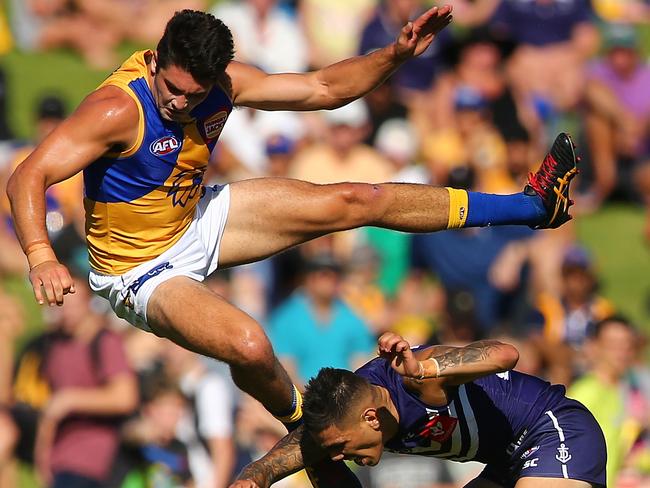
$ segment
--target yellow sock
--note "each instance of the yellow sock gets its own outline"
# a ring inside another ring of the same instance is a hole
[[[302,418],[302,396],[300,392],[297,387],[293,384],[294,393],[293,412],[287,415],[283,416],[276,416],[276,418],[286,425],[291,424],[298,421]]]
[[[447,228],[449,229],[460,228],[464,227],[468,213],[468,192],[465,190],[461,190],[447,187],[450,199],[449,202],[449,214]]]

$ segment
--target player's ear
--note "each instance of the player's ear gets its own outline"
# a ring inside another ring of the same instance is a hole
[[[369,426],[375,430],[379,430],[380,424],[377,410],[374,408],[367,408],[363,414],[363,419]]]

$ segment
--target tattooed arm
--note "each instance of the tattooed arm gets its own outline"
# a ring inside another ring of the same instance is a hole
[[[237,480],[229,488],[267,488],[272,484],[304,468],[306,459],[308,466],[324,458],[325,453],[316,446],[309,436],[303,436],[303,427],[301,426],[284,437],[262,458],[246,466],[239,475]]]
[[[518,350],[513,346],[494,340],[478,341],[463,347],[434,346],[414,352],[410,349],[410,345],[400,336],[390,332],[382,335],[379,340],[379,351],[380,355],[390,361],[393,368],[402,375],[415,381],[422,381],[429,378],[440,378],[442,383],[446,385],[456,385],[468,382],[474,379],[514,368],[519,358]]]

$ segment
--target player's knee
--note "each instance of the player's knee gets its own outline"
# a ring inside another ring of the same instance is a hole
[[[357,227],[368,223],[374,221],[382,210],[383,190],[381,185],[377,185],[361,183],[345,183],[337,186],[337,192],[333,203],[330,215],[336,216],[339,222],[344,222],[346,227]]]
[[[247,335],[237,344],[237,358],[234,362],[236,366],[248,368],[256,368],[265,369],[272,366],[274,362],[274,355],[272,347],[269,341],[261,331]]]

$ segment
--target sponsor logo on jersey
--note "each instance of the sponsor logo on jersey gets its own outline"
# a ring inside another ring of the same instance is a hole
[[[522,433],[521,433],[516,441],[509,444],[508,449],[507,447],[506,452],[508,455],[512,455],[516,450],[520,448],[523,442],[523,441],[527,434],[527,429],[524,429]]]
[[[228,116],[228,113],[225,111],[220,111],[206,119],[204,123],[204,128],[205,134],[208,139],[213,139],[218,138],[224,126]]]
[[[159,138],[154,141],[150,144],[150,152],[157,156],[163,156],[174,152],[180,148],[181,144],[175,136],[171,135],[167,135]]]
[[[540,446],[533,446],[525,451],[521,456],[521,459],[524,459],[528,457],[539,449]]]
[[[539,458],[533,458],[528,460],[523,464],[522,469],[522,470],[530,467],[537,467],[538,465]]]

